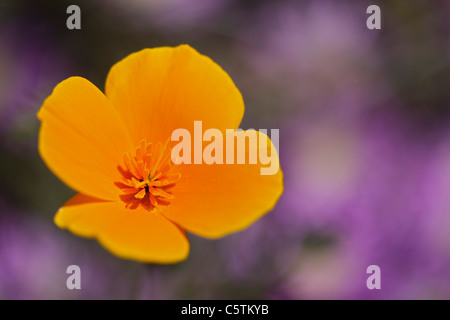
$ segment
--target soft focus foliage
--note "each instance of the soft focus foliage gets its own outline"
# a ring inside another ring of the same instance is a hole
[[[368,1],[265,1],[207,0],[135,1],[76,1],[82,12],[82,29],[70,31],[66,27],[68,1],[28,1],[8,0],[0,2],[0,191],[0,299],[53,298],[134,298],[141,299],[254,298],[298,299],[331,298],[388,299],[416,298],[450,298],[450,83],[450,49],[449,0],[379,1],[382,12],[382,30],[369,31],[366,27]],[[243,95],[246,107],[242,128],[280,128],[280,159],[285,178],[285,192],[275,209],[249,228],[219,240],[206,240],[189,234],[191,253],[187,261],[171,266],[149,265],[118,259],[101,249],[95,241],[78,238],[53,226],[53,213],[74,193],[52,175],[37,154],[38,121],[35,114],[56,83],[72,75],[83,76],[102,89],[110,66],[130,53],[147,47],[174,46],[185,42],[215,60],[229,74]],[[82,271],[82,290],[68,291],[65,286],[66,266],[78,264]],[[366,267],[373,264],[380,265],[382,272],[382,290],[366,289]]]

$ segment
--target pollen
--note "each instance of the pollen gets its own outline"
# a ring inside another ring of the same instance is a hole
[[[160,143],[156,144],[148,143],[145,139],[141,141],[133,153],[128,152],[123,155],[123,166],[118,167],[124,178],[115,184],[122,190],[121,200],[125,202],[127,208],[135,208],[141,205],[148,210],[152,211],[156,209],[161,205],[167,205],[175,196],[169,191],[181,177],[181,173],[170,173],[174,164],[171,157],[171,148],[168,148],[168,139],[164,145]]]

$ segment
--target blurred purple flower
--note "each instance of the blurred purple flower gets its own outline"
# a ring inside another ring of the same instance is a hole
[[[0,295],[1,299],[41,299],[62,297],[67,296],[68,291],[65,287],[65,272],[67,267],[68,253],[64,252],[64,247],[51,228],[28,216],[26,220],[22,213],[2,201],[0,205]]]
[[[353,122],[331,117],[327,119],[303,121],[308,123],[303,133],[300,129],[296,144],[297,150],[287,170],[285,201],[279,220],[294,233],[300,230],[316,230],[333,236],[337,242],[325,250],[317,252],[303,251],[298,257],[295,269],[282,286],[289,296],[295,298],[372,298],[395,299],[422,298],[450,298],[450,291],[447,285],[450,281],[450,259],[449,240],[450,220],[448,194],[450,190],[449,175],[449,156],[448,147],[442,151],[443,146],[450,145],[450,135],[438,130],[425,136],[419,132],[406,129],[405,120],[372,117]],[[366,268],[370,265],[377,265],[381,268],[382,290],[368,290],[366,286]]]
[[[105,2],[105,9],[110,10],[125,17],[129,23],[139,28],[145,28],[149,26],[155,26],[173,31],[186,31],[186,29],[211,27],[211,25],[231,0],[218,0],[214,1],[204,0],[144,0],[134,0],[125,2],[124,1],[109,1]],[[100,3],[105,1],[100,0]]]
[[[33,20],[29,20],[28,17],[22,17],[2,26],[0,33],[0,114],[1,121],[0,135],[4,141],[8,141],[8,146],[14,148],[18,145],[31,145],[30,140],[34,143],[35,135],[33,130],[37,130],[38,124],[36,113],[44,99],[51,91],[54,85],[65,77],[66,67],[50,45],[51,41],[47,38],[46,29],[37,23],[33,25]]]
[[[357,109],[347,108],[347,112],[360,112],[368,107],[368,100],[372,105],[388,97],[389,91],[380,79],[381,62],[377,55],[377,33],[369,31],[365,26],[365,5],[344,1],[310,1],[303,3],[290,1],[268,3],[257,12],[251,25],[242,32],[240,50],[245,58],[246,64],[251,66],[253,72],[260,81],[265,81],[273,91],[283,93],[280,98],[296,108],[310,108],[315,110],[331,106],[335,103],[347,103]]]
[[[140,285],[139,270],[144,266],[127,263],[107,254],[103,254],[98,246],[88,248],[71,241],[65,234],[54,226],[51,221],[44,222],[29,213],[20,211],[0,199],[0,299],[118,299],[135,298],[135,287]],[[66,273],[67,267],[71,265],[78,265],[81,270],[81,290],[69,290],[66,285],[67,278],[71,275]]]

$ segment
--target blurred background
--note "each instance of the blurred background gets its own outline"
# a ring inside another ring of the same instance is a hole
[[[450,0],[341,1],[135,0],[45,1],[0,0],[0,299],[450,299]],[[114,257],[93,240],[80,238],[54,226],[53,216],[61,205],[74,194],[48,170],[37,152],[38,121],[35,113],[58,82],[73,75],[85,77],[102,89],[110,66],[128,54],[146,47],[173,46],[184,43],[189,44],[221,65],[230,75],[243,95],[246,107],[242,128],[280,128],[280,159],[285,178],[285,191],[274,210],[244,231],[213,241],[190,235],[191,252],[187,261],[174,265],[147,265]],[[371,3],[381,6],[382,30],[368,30],[366,9]],[[82,290],[67,290],[66,267],[73,264],[80,266]],[[81,8],[81,30],[68,30],[66,8],[75,3]],[[381,267],[381,290],[368,290],[366,269],[370,264]]]

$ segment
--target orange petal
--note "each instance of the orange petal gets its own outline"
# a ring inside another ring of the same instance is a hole
[[[179,128],[192,129],[194,120],[203,120],[203,130],[210,128],[225,129],[236,129],[240,124],[244,111],[244,106],[241,94],[231,79],[225,71],[208,57],[200,54],[188,45],[182,45],[174,48],[164,47],[143,50],[128,56],[113,66],[107,78],[105,91],[107,96],[113,103],[124,120],[136,145],[143,139],[154,143],[166,141],[171,135],[173,130]]]
[[[229,233],[244,229],[274,207],[283,190],[283,177],[281,169],[274,175],[261,175],[260,167],[268,167],[259,162],[255,165],[248,164],[180,165],[181,178],[170,191],[175,196],[167,206],[163,207],[161,212],[168,218],[187,230],[201,236],[214,238],[223,236]],[[278,156],[268,137],[268,143],[278,162]],[[240,131],[240,135],[248,131]],[[246,152],[248,157],[248,148]]]
[[[53,92],[45,101],[38,114],[42,123],[39,136],[39,150],[42,157],[50,169],[64,182],[72,188],[82,193],[104,199],[117,199],[120,190],[112,184],[122,177],[117,167],[122,159],[123,153],[134,148],[126,128],[116,111],[103,93],[87,80],[79,77],[73,77],[63,81],[56,86]]]
[[[140,207],[134,210],[126,209],[123,202],[108,202],[78,194],[70,200],[59,210],[54,219],[56,224],[61,228],[66,228],[77,235],[90,238],[97,238],[102,245],[114,254],[122,258],[137,260],[142,262],[171,263],[183,260],[187,257],[189,250],[189,244],[184,232],[171,222],[158,213],[146,211]]]

